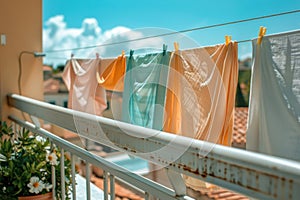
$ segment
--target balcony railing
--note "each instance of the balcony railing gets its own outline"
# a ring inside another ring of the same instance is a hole
[[[280,158],[214,144],[159,131],[145,128],[97,116],[76,111],[60,107],[11,93],[8,97],[9,105],[14,107],[30,115],[34,124],[21,120],[14,116],[10,115],[9,118],[18,124],[36,133],[48,138],[62,149],[71,153],[72,157],[72,170],[74,173],[74,157],[77,156],[86,161],[86,168],[87,174],[86,179],[87,189],[86,191],[88,199],[90,199],[90,183],[89,174],[90,174],[89,163],[104,169],[104,195],[105,199],[114,199],[114,185],[116,177],[139,189],[144,193],[145,199],[149,199],[150,196],[161,199],[192,199],[186,195],[186,188],[182,178],[182,174],[214,184],[257,199],[300,199],[300,163],[295,161]],[[158,183],[131,172],[101,157],[95,155],[41,128],[38,122],[37,118],[42,119],[66,129],[78,133],[81,137],[90,139],[110,147],[147,160],[155,164],[163,167],[166,171],[173,188],[168,188]],[[76,192],[74,189],[73,199],[76,199]],[[110,182],[110,194],[108,191],[108,182]]]

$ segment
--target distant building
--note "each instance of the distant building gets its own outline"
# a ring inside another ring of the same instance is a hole
[[[251,69],[252,62],[252,58],[249,57],[242,60],[237,61],[239,62],[239,70],[247,70]]]
[[[61,74],[53,74],[53,70],[52,67],[48,66],[44,66],[43,68],[44,80],[44,100],[49,103],[60,106],[65,107],[67,107],[68,101],[68,91],[61,77]]]

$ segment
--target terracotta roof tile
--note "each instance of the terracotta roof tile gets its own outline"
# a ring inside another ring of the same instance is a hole
[[[234,147],[241,148],[245,149],[246,145],[246,134],[247,124],[248,112],[248,108],[246,107],[237,107],[235,108],[234,119],[233,135],[232,146]]]
[[[214,189],[210,190],[205,189],[201,191],[200,190],[198,195],[191,195],[196,199],[201,199],[218,200],[249,200],[249,198],[237,193],[221,188]],[[202,195],[199,195],[200,194]]]

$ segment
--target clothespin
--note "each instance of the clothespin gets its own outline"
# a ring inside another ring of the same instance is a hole
[[[231,41],[232,37],[227,35],[225,35],[225,45],[227,46]]]
[[[134,52],[134,50],[130,50],[130,58],[133,56]]]
[[[123,49],[122,51],[122,55],[121,53],[122,57],[125,55],[125,51]]]
[[[261,44],[263,36],[266,34],[266,27],[261,26],[259,30],[258,39],[257,40],[257,44]]]
[[[167,49],[167,45],[165,44],[163,44],[163,57],[166,53]]]
[[[101,79],[99,74],[97,70],[96,74],[96,78],[98,82],[99,84],[101,80]],[[96,52],[96,59],[99,59],[99,54],[100,53]]]
[[[96,78],[98,83],[102,83],[103,82],[101,78],[100,79],[100,75],[98,71],[96,73]]]
[[[179,43],[178,42],[174,42],[174,46],[175,52],[179,51]]]

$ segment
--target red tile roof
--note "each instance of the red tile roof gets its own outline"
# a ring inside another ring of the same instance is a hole
[[[235,108],[234,119],[234,124],[233,133],[232,146],[234,147],[246,149],[246,135],[247,125],[248,111],[248,107],[237,107]]]
[[[218,189],[210,191],[201,192],[202,194],[203,195],[208,197],[208,199],[215,200],[249,200],[249,198],[237,193],[221,188],[219,189]]]

